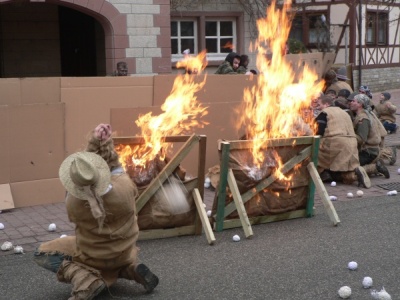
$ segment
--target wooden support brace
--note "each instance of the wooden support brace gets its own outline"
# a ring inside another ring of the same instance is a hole
[[[310,162],[307,166],[307,168],[315,184],[318,193],[321,198],[322,201],[326,211],[328,215],[334,226],[341,222],[340,221],[335,209],[332,203],[329,198],[329,196],[315,166],[313,162]]]
[[[233,197],[240,219],[246,238],[252,237],[253,233],[251,225],[240,194],[232,169],[229,169],[228,174],[228,184],[232,193]]]
[[[196,187],[192,192],[194,200],[194,201],[196,205],[201,221],[207,240],[210,245],[214,244],[215,240],[216,240],[210,223],[205,209],[203,205],[203,202],[199,191]]]

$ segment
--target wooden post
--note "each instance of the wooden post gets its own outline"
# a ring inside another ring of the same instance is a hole
[[[207,240],[210,245],[214,244],[215,240],[215,237],[210,224],[207,214],[203,205],[203,202],[199,191],[196,187],[192,192],[194,200],[194,201],[196,205],[198,213],[200,217],[204,231],[206,235]]]
[[[228,174],[228,179],[227,177],[228,182],[238,213],[246,238],[252,237],[253,233],[251,225],[240,194],[232,169],[229,169]]]
[[[306,207],[306,211],[307,217],[313,217],[314,205],[315,187],[314,180],[310,180],[309,183],[309,189],[307,202]],[[318,156],[320,137],[316,136],[313,140],[312,150],[310,158],[310,161],[313,162],[314,166],[316,166],[318,162]]]
[[[216,226],[215,230],[218,232],[223,231],[224,213],[226,197],[227,177],[229,165],[229,160],[230,144],[227,142],[220,142],[221,150],[221,157],[220,174],[220,178],[218,188],[218,200],[217,205],[216,222]]]
[[[335,209],[330,199],[323,183],[313,162],[310,162],[307,167],[308,170],[314,182],[319,195],[320,196],[323,203],[326,211],[328,215],[334,226],[341,222],[340,221]]]

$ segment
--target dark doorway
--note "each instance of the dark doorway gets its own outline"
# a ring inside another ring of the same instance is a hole
[[[60,6],[59,9],[60,44],[61,58],[61,76],[97,76],[96,61],[96,19],[72,9]]]

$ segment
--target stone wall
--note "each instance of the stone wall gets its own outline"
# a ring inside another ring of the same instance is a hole
[[[372,93],[381,91],[399,89],[400,85],[400,67],[392,67],[388,68],[364,69],[362,71],[362,80],[361,84],[358,81],[358,69],[353,72],[354,86],[356,90],[360,85],[366,85],[371,89]]]

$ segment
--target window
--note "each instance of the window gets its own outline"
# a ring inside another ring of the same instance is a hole
[[[243,21],[243,13],[225,13],[221,17],[220,13],[204,12],[188,12],[183,14],[181,13],[175,15],[171,13],[171,40],[172,62],[178,61],[182,58],[184,50],[189,49],[191,54],[197,54],[206,48],[207,52],[207,59],[209,62],[214,61],[220,61],[225,59],[227,53],[234,51],[241,53],[243,42],[239,42],[241,37],[239,34],[238,24]]]
[[[236,34],[234,28],[234,21],[205,21],[205,42],[207,53],[214,54],[228,53],[232,51],[235,47],[236,42],[235,39]]]
[[[184,21],[175,21],[171,22],[171,48],[172,54],[182,54],[184,50],[189,49],[191,53],[197,53],[197,34],[196,21],[190,20],[186,20]]]
[[[322,11],[320,12],[316,12],[299,15],[296,15],[293,20],[289,36],[289,38],[295,39],[301,41],[305,45],[309,47],[316,47],[318,43],[323,41],[327,38],[329,38],[329,25],[325,17],[327,12]]]
[[[388,12],[373,12],[369,11],[367,14],[367,18],[366,27],[367,25],[366,34],[366,43],[370,45],[387,45],[388,25]]]

